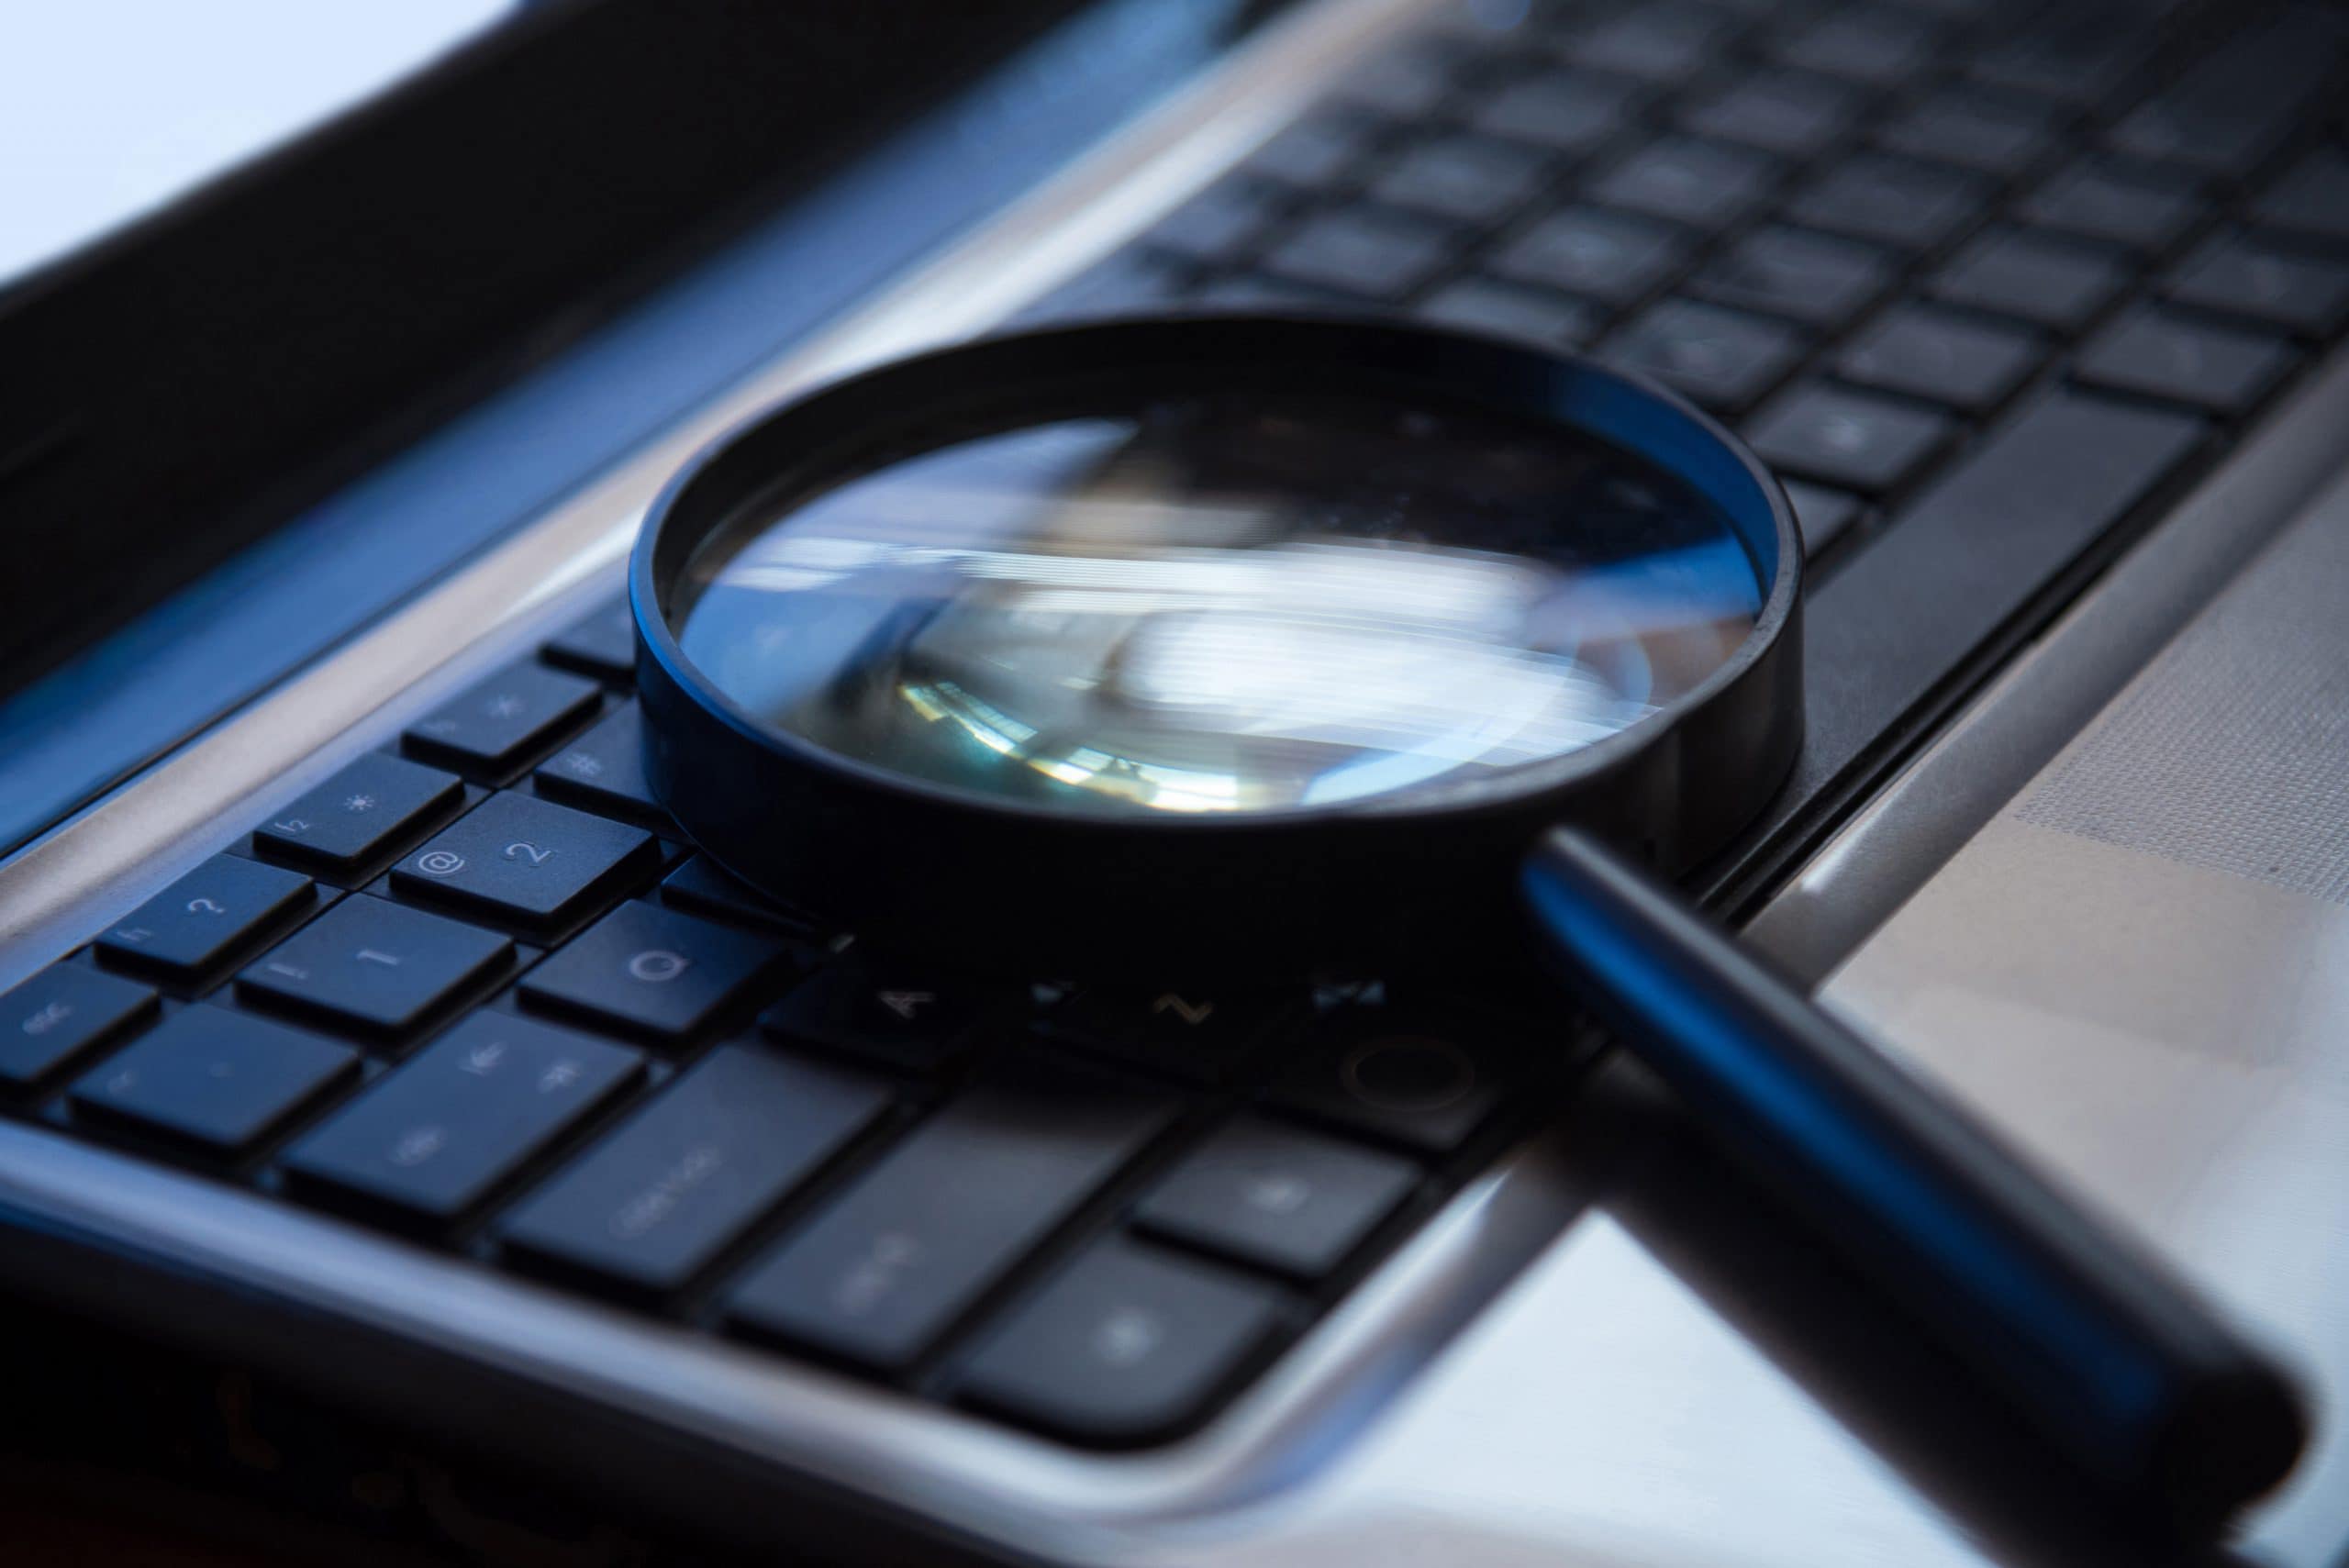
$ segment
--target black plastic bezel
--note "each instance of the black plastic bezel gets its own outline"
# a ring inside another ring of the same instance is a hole
[[[1096,973],[1264,971],[1472,953],[1514,917],[1510,873],[1541,828],[1564,820],[1594,828],[1674,872],[1714,851],[1776,791],[1800,746],[1799,534],[1778,484],[1732,436],[1669,392],[1584,361],[1475,335],[1345,317],[1193,316],[1108,322],[999,337],[920,354],[835,382],[736,429],[687,465],[652,506],[630,566],[651,785],[695,841],[744,881],[828,914],[866,938],[968,961]],[[1479,781],[1310,811],[1156,818],[1070,816],[1026,803],[990,800],[888,773],[766,729],[701,677],[670,632],[671,587],[704,541],[779,495],[815,489],[891,429],[1153,377],[1195,381],[1212,375],[1221,384],[1379,387],[1557,422],[1664,464],[1722,507],[1769,586],[1754,628],[1725,664],[1672,708],[1581,751]]]

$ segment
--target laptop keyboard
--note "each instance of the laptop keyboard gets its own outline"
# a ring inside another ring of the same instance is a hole
[[[739,884],[681,840],[644,785],[626,608],[611,605],[415,723],[0,1002],[0,1086],[13,1113],[702,1331],[736,1338],[1078,1443],[1130,1448],[1202,1422],[1565,1091],[1583,1051],[1501,996],[1426,995],[1360,980],[1256,995],[1106,989],[885,955]],[[1735,425],[1787,479],[1822,584],[1923,606],[1880,651],[1889,714],[1908,711],[1963,652],[2157,491],[2199,472],[2349,323],[2349,156],[2331,126],[2349,15],[2322,6],[2241,6],[1747,4],[1654,0],[1643,5],[1464,5],[1350,75],[1331,98],[1028,319],[1186,306],[1383,309],[1593,352],[1675,385]],[[1902,539],[1973,540],[1965,566],[1935,590]]]

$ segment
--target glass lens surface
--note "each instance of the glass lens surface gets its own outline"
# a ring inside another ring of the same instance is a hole
[[[674,629],[690,662],[734,704],[770,728],[848,760],[966,794],[1097,814],[1263,813],[1430,794],[1571,754],[1669,707],[1724,664],[1755,625],[1766,587],[1727,518],[1673,474],[1591,436],[1476,409],[1399,406],[1393,398],[1258,392],[1185,395],[942,437],[719,533],[687,562],[668,599]]]

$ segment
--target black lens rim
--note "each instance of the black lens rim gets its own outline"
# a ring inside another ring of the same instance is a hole
[[[687,463],[651,506],[630,563],[649,784],[691,839],[742,881],[887,941],[972,954],[1062,955],[1091,968],[1262,968],[1407,946],[1448,948],[1488,940],[1486,905],[1508,906],[1507,875],[1536,831],[1562,820],[1596,828],[1672,872],[1713,853],[1783,782],[1800,743],[1800,536],[1783,490],[1755,458],[1712,419],[1663,387],[1586,361],[1475,334],[1347,317],[1214,315],[1109,320],[998,336],[902,359],[822,386],[736,428]],[[672,586],[703,544],[782,494],[811,490],[893,428],[983,414],[1036,390],[1060,400],[1088,386],[1124,387],[1141,377],[1365,387],[1480,405],[1598,435],[1676,472],[1722,507],[1769,584],[1754,626],[1732,655],[1679,702],[1592,746],[1489,777],[1333,806],[1239,814],[1073,816],[899,775],[766,728],[700,675],[671,632]]]

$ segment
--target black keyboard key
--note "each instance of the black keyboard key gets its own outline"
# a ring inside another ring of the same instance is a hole
[[[748,1273],[729,1297],[730,1321],[738,1328],[793,1340],[884,1371],[901,1371],[920,1356],[996,1282],[1064,1220],[1157,1133],[1174,1111],[1172,1102],[1072,1075],[1046,1075],[1040,1070],[974,1087],[915,1129],[845,1194],[802,1226]]]
[[[2147,251],[2165,249],[2199,219],[2205,205],[2190,178],[2146,166],[2101,160],[2076,161],[2049,178],[2018,206],[2019,214],[2033,225]]]
[[[1393,302],[1427,282],[1447,261],[1450,248],[1444,230],[1408,219],[1357,209],[1339,209],[1314,216],[1272,247],[1263,261],[1267,270],[1287,280],[1380,302]]]
[[[255,846],[273,857],[330,871],[348,871],[379,860],[455,809],[462,797],[462,785],[455,776],[395,756],[369,752],[340,771],[330,781],[307,793],[254,831]]]
[[[403,895],[442,902],[503,922],[538,928],[564,926],[652,871],[660,858],[654,839],[639,829],[547,802],[503,792],[493,796],[394,867],[392,884]]]
[[[632,682],[635,673],[636,639],[633,613],[625,595],[608,602],[547,644],[541,655],[555,665],[598,679],[618,682]]]
[[[1252,249],[1286,199],[1276,187],[1247,180],[1222,180],[1179,206],[1141,234],[1141,244],[1198,262],[1225,263],[1235,260]]]
[[[1806,158],[1822,150],[1840,136],[1862,106],[1863,95],[1849,85],[1830,80],[1780,72],[1742,80],[1698,101],[1681,120],[1690,129],[1711,138],[1741,143],[1788,157]]]
[[[1816,558],[1853,526],[1863,513],[1864,502],[1850,494],[1797,481],[1783,482],[1788,500],[1795,511],[1807,558]]]
[[[1365,116],[1342,113],[1319,113],[1279,130],[1247,158],[1241,167],[1245,173],[1299,187],[1322,188],[1334,184],[1356,160],[1364,156],[1381,128],[1378,122]]]
[[[1932,249],[1971,224],[1986,206],[1991,187],[1982,177],[1945,167],[1873,152],[1853,154],[1807,181],[1789,199],[1785,211],[1794,221],[1878,243],[1919,250]]]
[[[1546,181],[1546,162],[1538,153],[1518,145],[1468,134],[1447,134],[1415,142],[1395,156],[1371,185],[1371,194],[1382,202],[1453,220],[1482,225],[1494,223],[1531,198]]]
[[[1735,20],[1733,14],[1707,4],[1673,0],[1646,0],[1636,8],[1595,23],[1575,20],[1562,43],[1565,53],[1578,64],[1665,83],[1679,82],[1700,72],[1728,41]]]
[[[2252,217],[2261,224],[2338,242],[2349,243],[2349,152],[2336,147],[2322,147],[2306,155],[2252,205]]]
[[[1873,246],[1787,229],[1765,228],[1748,235],[1701,268],[1688,284],[1692,291],[1720,303],[1745,307],[1831,328],[1857,316],[1888,286],[1893,275],[1889,254]]]
[[[1626,80],[1584,72],[1559,69],[1520,80],[1484,95],[1470,116],[1471,125],[1486,133],[1562,152],[1580,154],[1596,150],[1629,124],[1642,91]]]
[[[238,977],[239,993],[370,1035],[391,1036],[408,1032],[495,973],[503,973],[514,961],[514,946],[507,938],[429,913],[364,895],[345,899],[289,940],[261,957]]]
[[[2003,27],[1966,61],[1966,69],[1976,81],[2084,105],[2097,101],[2141,65],[2156,43],[2162,7],[2133,0],[2068,0],[2064,4],[2035,7],[2017,25]]]
[[[527,757],[548,747],[592,714],[600,701],[600,688],[592,682],[531,662],[512,666],[409,726],[402,737],[405,749],[416,758],[489,780],[510,774]]]
[[[1786,42],[1776,52],[1785,62],[1807,70],[1881,86],[1901,83],[1927,61],[1942,33],[1931,17],[1878,6],[1844,8],[1823,17]]]
[[[2111,324],[2085,348],[2074,369],[2080,379],[2095,384],[2176,401],[2230,416],[2243,414],[2259,401],[2296,362],[2298,355],[2288,344],[2266,334],[2236,330],[2142,308]]]
[[[2016,173],[2033,162],[2052,143],[2056,113],[2042,101],[2009,99],[1953,88],[1935,93],[1892,118],[1876,135],[1879,143],[1889,150],[1920,158],[1951,163],[2001,176]]]
[[[806,980],[761,1015],[761,1025],[770,1035],[791,1043],[852,1057],[893,1071],[920,1074],[938,1073],[964,1060],[977,1045],[981,1023],[998,998],[991,986],[967,978],[875,970],[854,962],[834,963]]]
[[[360,1058],[342,1045],[255,1017],[200,1005],[174,1014],[78,1082],[70,1095],[75,1117],[94,1123],[127,1127],[224,1156],[234,1156],[253,1146],[326,1095],[358,1075]]]
[[[1781,382],[1803,353],[1804,340],[1796,330],[1765,318],[1687,300],[1669,299],[1653,306],[1617,333],[1602,350],[1602,358],[1656,378],[1717,413],[1734,414],[1745,410]]]
[[[501,1229],[507,1249],[567,1273],[585,1274],[640,1297],[674,1295],[709,1267],[719,1254],[871,1126],[889,1103],[881,1086],[771,1051],[730,1046],[715,1051],[525,1202]]]
[[[1121,1241],[1100,1242],[1023,1306],[978,1350],[957,1385],[961,1399],[1060,1435],[1094,1443],[1134,1443],[1166,1435],[1192,1419],[1266,1347],[1283,1324],[1282,1302],[1268,1289]]]
[[[664,879],[661,888],[662,901],[682,908],[731,921],[773,927],[803,935],[815,929],[815,919],[806,912],[771,900],[724,871],[706,856],[697,855],[683,862]]]
[[[39,1084],[156,1016],[159,1005],[155,992],[128,980],[77,964],[56,964],[0,995],[0,1084],[18,1089]]]
[[[2131,511],[2199,446],[2205,427],[2190,416],[2065,390],[2033,400],[1928,486],[1894,523],[1813,592],[1805,611],[1806,668],[1819,673],[1832,702],[1811,704],[1795,788],[1812,787],[1840,775],[1929,696],[1985,639],[2013,619],[2055,574]]]
[[[1413,314],[1433,323],[1520,339],[1548,347],[1579,347],[1596,333],[1600,319],[1598,308],[1590,303],[1542,290],[1530,289],[1483,278],[1467,278],[1447,284],[1421,303]]]
[[[1707,230],[1724,228],[1755,208],[1778,181],[1784,166],[1771,155],[1725,144],[1668,135],[1639,148],[1586,185],[1587,195],[1600,203]]]
[[[1758,453],[1769,463],[1845,488],[1873,495],[1896,488],[1913,476],[1955,431],[1954,422],[1939,414],[1841,389],[1812,385],[1795,389],[1769,405],[1749,424],[1745,433]]]
[[[646,780],[643,764],[644,740],[640,711],[632,701],[614,710],[589,730],[550,757],[533,774],[540,795],[594,811],[660,828],[670,821]]]
[[[99,937],[96,950],[109,963],[186,982],[220,965],[315,906],[315,884],[298,873],[223,854],[205,862]]]
[[[1258,1118],[1245,1118],[1220,1129],[1185,1159],[1143,1198],[1136,1220],[1147,1231],[1259,1267],[1312,1281],[1337,1269],[1419,1184],[1421,1173],[1412,1162]]]
[[[1517,236],[1489,259],[1490,269],[1509,278],[1616,304],[1628,303],[1654,290],[1676,269],[1689,243],[1680,231],[1652,219],[1575,207],[1553,215]]]
[[[2244,176],[2266,158],[2282,139],[2302,124],[2343,58],[2343,29],[2338,18],[2307,8],[2288,8],[2264,26],[2237,32],[2220,45],[2199,55],[2181,76],[2121,119],[2107,135],[2111,145],[2133,156],[2182,162],[2230,176]]]
[[[1843,350],[1835,366],[1842,376],[1865,385],[1935,401],[1969,414],[1984,414],[2015,392],[2040,364],[2046,351],[2042,340],[2025,332],[1974,321],[1920,306],[1903,306],[1871,326]]]
[[[1456,1149],[1492,1116],[1508,1094],[1520,1087],[1509,1069],[1507,1043],[1483,1031],[1498,1026],[1453,1027],[1458,1019],[1431,1027],[1427,1020],[1386,1017],[1375,1008],[1332,1018],[1330,1037],[1275,1086],[1278,1104],[1392,1142],[1440,1154]]]
[[[704,920],[656,904],[631,901],[622,905],[533,969],[520,985],[523,998],[530,1006],[569,1013],[625,1033],[662,1042],[677,1042],[703,1030],[748,992],[771,978],[793,961],[793,951],[770,937]]]
[[[2021,231],[1998,230],[1979,237],[1929,281],[1932,294],[1943,300],[2059,330],[2076,329],[2104,307],[2126,284],[2130,276],[2118,257],[2103,250]]]
[[[2208,310],[2273,323],[2311,336],[2330,336],[2349,321],[2349,261],[2312,256],[2242,235],[2215,236],[2176,269],[2163,285],[2173,300]]]
[[[1246,1066],[1289,1012],[1281,997],[1245,993],[1231,995],[1212,991],[1094,987],[1083,991],[1051,1014],[1044,1026],[1050,1034],[1119,1061],[1194,1082],[1214,1084],[1227,1083]]]
[[[469,1018],[294,1145],[282,1160],[290,1189],[301,1195],[329,1195],[435,1226],[451,1223],[481,1205],[532,1159],[642,1076],[643,1061],[633,1051],[507,1014],[484,1012]]]

